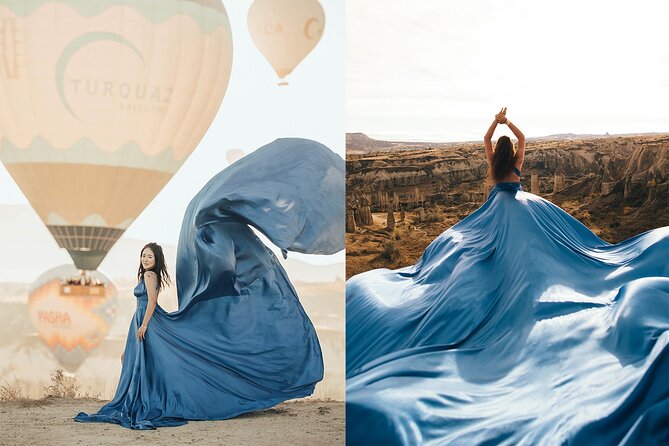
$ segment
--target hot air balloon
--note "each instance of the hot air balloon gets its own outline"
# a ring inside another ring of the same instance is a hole
[[[229,164],[232,164],[238,160],[245,156],[245,154],[243,150],[236,148],[231,148],[233,149],[229,149],[226,153],[226,159]]]
[[[125,0],[0,0],[0,159],[60,246],[67,249],[78,269],[94,270],[126,229],[176,172],[204,135],[221,104],[230,76],[232,60],[232,38],[227,14],[221,0],[170,0],[129,2]]]
[[[317,0],[257,0],[251,5],[248,15],[248,29],[256,46],[272,66],[281,80],[278,85],[288,85],[284,79],[310,52],[318,43],[324,30],[325,20],[323,8]]]
[[[108,278],[98,271],[87,272],[83,276],[73,265],[64,265],[50,270],[40,276],[35,283],[29,294],[28,308],[31,320],[42,340],[54,354],[61,365],[70,371],[75,371],[93,349],[97,348],[109,331],[116,316],[117,290]]]

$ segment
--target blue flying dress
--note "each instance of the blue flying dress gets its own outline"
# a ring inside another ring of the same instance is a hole
[[[95,414],[79,413],[74,420],[85,422],[111,422],[135,430],[185,424],[189,420],[227,419],[243,413],[267,408],[286,400],[310,395],[323,376],[322,354],[316,332],[284,270],[270,249],[263,244],[249,226],[254,226],[283,251],[317,254],[332,254],[344,248],[344,161],[320,143],[303,139],[280,139],[249,154],[215,176],[191,201],[185,213],[178,244],[176,274],[179,309],[171,314],[157,306],[151,319],[143,342],[136,339],[136,332],[143,319],[148,300],[145,283],[141,279],[134,290],[138,305],[129,329],[119,384],[114,398]]]
[[[558,207],[538,196],[522,191],[519,183],[497,184],[483,206],[436,238],[426,249],[415,265],[395,270],[377,269],[351,277],[347,283],[347,444],[420,445],[669,445],[669,227],[659,228],[614,245],[605,242]]]

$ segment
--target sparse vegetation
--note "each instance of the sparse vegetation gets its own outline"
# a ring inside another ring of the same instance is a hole
[[[393,240],[389,241],[385,242],[383,246],[383,250],[381,254],[382,257],[390,261],[394,261],[400,258],[400,252]]]
[[[11,384],[4,379],[5,384],[0,386],[0,401],[14,401],[22,399],[22,395],[21,390],[17,382]]]
[[[92,387],[89,386],[83,395],[79,395],[80,397],[89,398],[102,399],[102,393],[100,392],[94,392]]]
[[[20,383],[17,381],[11,384],[4,379],[4,384],[0,384],[0,402],[8,402],[17,401],[32,404],[40,404],[48,398],[93,398],[100,399],[103,395],[99,392],[94,392],[90,385],[84,393],[80,392],[80,385],[75,375],[71,376],[62,369],[59,368],[52,371],[50,375],[51,385],[47,386],[43,386],[44,399],[32,399],[29,397],[24,397],[22,392]]]
[[[75,376],[68,376],[64,370],[59,368],[53,371],[50,376],[52,384],[49,386],[44,386],[44,397],[64,397],[75,398],[77,397],[80,386]]]

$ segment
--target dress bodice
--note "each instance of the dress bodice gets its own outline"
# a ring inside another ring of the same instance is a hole
[[[506,191],[521,191],[522,187],[520,182],[501,182],[495,184],[495,188],[501,191],[503,190]]]
[[[148,300],[148,296],[146,288],[143,277],[142,279],[139,280],[133,291],[133,293],[138,300]]]
[[[509,192],[513,192],[522,191],[522,187],[520,182],[501,182],[496,184],[491,190],[488,196],[488,200],[489,200],[500,192],[505,191]]]

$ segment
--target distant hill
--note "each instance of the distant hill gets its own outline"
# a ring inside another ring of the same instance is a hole
[[[407,150],[431,148],[444,148],[457,147],[465,144],[482,143],[482,139],[478,141],[442,142],[393,141],[377,140],[370,137],[363,133],[346,133],[346,145],[347,155],[354,154],[365,154],[378,151],[393,150]],[[609,135],[608,133],[603,135],[593,134],[578,134],[570,133],[556,134],[534,137],[528,137],[527,141],[562,141],[605,138],[662,135],[662,133],[653,132],[651,133],[637,133]]]
[[[435,148],[446,148],[453,147],[463,144],[460,142],[456,143],[452,142],[406,141],[386,141],[373,139],[362,133],[347,133],[346,141],[346,147],[347,155],[354,154],[365,154],[379,151],[394,150],[410,150],[428,147]]]
[[[367,152],[375,150],[381,150],[393,147],[394,143],[386,141],[376,140],[362,133],[346,133],[346,147],[347,151],[354,151]]]

